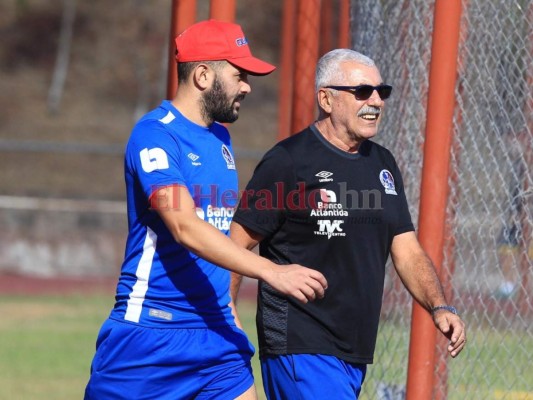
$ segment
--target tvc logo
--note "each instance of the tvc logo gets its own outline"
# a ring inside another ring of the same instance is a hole
[[[316,235],[327,236],[329,240],[333,236],[345,236],[346,234],[340,225],[346,221],[340,220],[317,220],[319,230],[314,232]]]

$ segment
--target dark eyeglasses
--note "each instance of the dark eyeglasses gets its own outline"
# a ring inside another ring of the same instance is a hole
[[[392,86],[383,84],[376,86],[369,85],[363,84],[365,85],[351,86],[334,86],[336,85],[329,86],[325,86],[325,88],[347,91],[351,92],[355,96],[357,100],[365,100],[369,99],[374,91],[375,90],[377,91],[379,96],[382,100],[386,100],[390,97],[392,90]]]

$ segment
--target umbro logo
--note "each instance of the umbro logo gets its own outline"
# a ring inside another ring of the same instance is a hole
[[[334,174],[328,171],[321,171],[314,176],[320,177],[319,182],[330,182],[334,180],[331,178],[330,177]]]
[[[318,173],[315,176],[322,178],[327,178],[334,174],[333,173],[326,171],[322,171]]]
[[[201,157],[191,152],[186,156],[192,161],[192,165],[197,166],[201,165],[201,162],[195,162]]]

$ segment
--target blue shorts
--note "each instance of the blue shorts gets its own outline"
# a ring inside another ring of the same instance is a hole
[[[203,399],[232,400],[243,393],[253,385],[253,378],[250,360],[255,351],[243,331],[236,327],[229,326],[211,329],[165,329],[149,328],[109,319],[103,325],[98,336],[96,353],[91,366],[91,376],[85,391],[85,400],[132,400],[154,400]]]
[[[316,354],[291,354],[293,355],[269,356],[261,358],[261,364],[263,383],[266,395],[269,400],[328,400],[334,398],[338,400],[353,400],[358,398],[366,372],[366,365],[346,362],[333,356]]]

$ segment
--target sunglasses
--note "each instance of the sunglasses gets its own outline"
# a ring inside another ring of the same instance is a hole
[[[392,86],[383,84],[375,86],[364,84],[363,85],[353,86],[324,86],[327,88],[351,92],[357,100],[366,100],[370,98],[375,89],[378,93],[379,97],[383,100],[389,99],[392,91]]]

